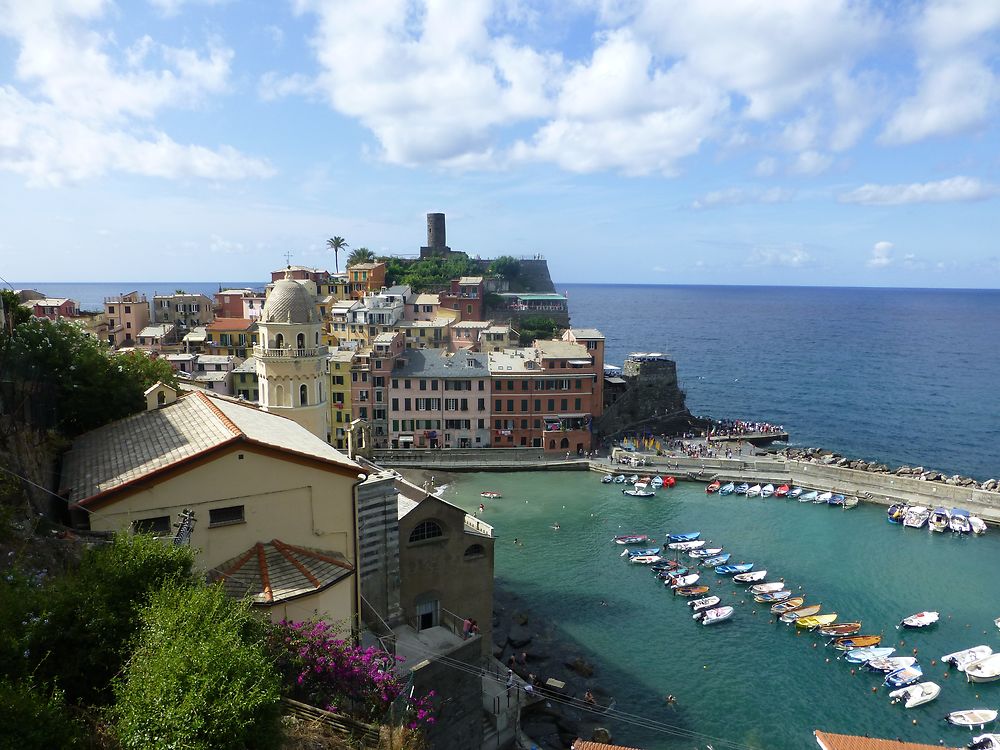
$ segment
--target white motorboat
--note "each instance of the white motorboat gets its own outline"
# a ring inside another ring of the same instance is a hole
[[[765,498],[770,497],[774,494],[775,489],[774,485],[769,483],[763,486],[760,493],[761,497]]]
[[[767,583],[761,583],[751,586],[749,590],[751,593],[758,594],[773,592],[784,589],[785,584],[782,582],[771,582]]]
[[[939,613],[931,611],[923,611],[907,617],[900,621],[899,625],[908,628],[923,628],[937,623],[939,619]]]
[[[974,534],[980,535],[986,533],[987,529],[986,523],[979,517],[971,514],[968,519],[971,530]]]
[[[978,725],[981,729],[987,724],[996,720],[998,713],[996,710],[986,709],[968,709],[951,712],[945,717],[948,722],[956,726],[973,727]]]
[[[891,672],[908,667],[913,666],[917,661],[915,657],[883,657],[867,661],[865,666],[872,671],[879,671],[885,673]]]
[[[706,544],[706,540],[692,540],[688,541],[671,543],[668,545],[669,549],[677,551],[685,551],[702,548]]]
[[[734,609],[732,606],[724,606],[704,611],[701,618],[702,625],[712,625],[727,620],[733,615]]]
[[[948,510],[942,507],[936,507],[930,514],[928,518],[928,527],[933,532],[943,532],[949,529],[951,515]]]
[[[603,477],[602,476],[601,482],[606,484],[609,483],[613,483],[614,479],[613,475],[608,474]]]
[[[959,534],[971,532],[970,517],[969,511],[961,508],[951,508],[950,515],[949,526],[952,531]]]
[[[721,600],[718,596],[710,596],[701,598],[688,602],[688,606],[691,607],[692,611],[697,613],[705,610],[714,608],[718,606]]]
[[[976,736],[973,739],[966,747],[970,750],[1000,750],[1000,734],[989,733]]]
[[[981,645],[942,656],[940,661],[950,664],[960,671],[964,672],[967,666],[973,663],[992,655],[993,651],[991,647],[987,645]]]
[[[921,528],[927,521],[930,515],[930,511],[924,506],[915,505],[908,508],[903,519],[903,526],[910,528]]]
[[[699,580],[700,576],[697,574],[689,574],[673,579],[668,579],[667,584],[670,589],[676,589],[693,585]]]
[[[904,708],[909,709],[929,702],[937,698],[941,690],[940,686],[933,682],[928,681],[909,686],[890,692],[889,695],[893,703],[904,701]]]
[[[746,497],[751,497],[760,496],[762,491],[762,486],[759,484],[755,484],[748,489],[746,493]]]
[[[738,583],[753,583],[763,581],[766,576],[768,571],[766,570],[760,570],[737,574],[733,578],[733,580]]]
[[[658,474],[651,479],[650,484],[653,488],[657,489],[663,486],[664,480]]]
[[[979,683],[992,682],[997,681],[1000,677],[1000,654],[993,654],[989,656],[967,665],[965,671],[967,681]]]
[[[630,563],[637,564],[650,565],[659,562],[664,559],[661,555],[655,554],[651,554],[649,555],[644,555],[632,556],[628,559]]]

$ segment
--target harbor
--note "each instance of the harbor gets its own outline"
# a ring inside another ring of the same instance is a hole
[[[603,485],[590,473],[453,474],[443,496],[475,512],[484,486],[502,494],[485,501],[482,515],[498,532],[496,571],[498,582],[531,604],[534,619],[554,624],[556,633],[546,642],[546,660],[534,660],[531,642],[523,646],[533,670],[544,680],[547,665],[581,657],[594,666],[594,675],[585,685],[605,701],[613,697],[618,710],[601,717],[618,743],[664,750],[711,746],[787,750],[810,747],[814,729],[958,746],[971,740],[969,731],[950,726],[941,718],[950,711],[998,707],[998,684],[975,684],[941,663],[941,656],[983,644],[999,648],[995,603],[1000,600],[1000,581],[991,573],[999,550],[995,532],[979,538],[906,529],[886,523],[884,508],[863,504],[849,513],[818,505],[777,499],[759,500],[705,494],[705,483],[682,482],[647,499],[623,497],[619,485]],[[744,586],[709,571],[701,574],[709,588],[734,610],[729,620],[707,628],[692,622],[691,611],[643,566],[626,564],[612,538],[622,534],[646,532],[660,546],[666,532],[693,532],[731,553],[730,564],[749,563],[768,571],[767,581],[783,579],[793,596],[823,604],[823,612],[840,612],[840,621],[863,621],[863,634],[877,635],[900,656],[914,656],[923,668],[923,679],[941,686],[935,702],[908,710],[892,703],[884,677],[847,664],[822,635],[777,623],[767,604],[755,602]],[[913,632],[895,629],[903,618],[926,609],[940,612],[940,623]],[[630,722],[630,716],[646,717],[643,727]],[[666,705],[665,695],[675,695],[676,704]]]

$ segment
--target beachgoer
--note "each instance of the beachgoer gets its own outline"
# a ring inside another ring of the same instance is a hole
[[[527,653],[523,651],[519,654],[518,661],[522,665],[526,664],[527,660]]]
[[[513,688],[514,684],[514,674],[512,669],[508,669],[508,674],[507,676],[506,685],[508,692]]]
[[[668,694],[665,699],[666,704],[671,706],[676,705],[677,701],[676,697],[672,694]]]
[[[596,705],[596,700],[591,690],[588,689],[585,693],[584,701],[590,705]]]
[[[465,618],[463,622],[463,639],[468,639],[472,628],[472,620],[469,618]]]
[[[478,635],[480,632],[480,630],[476,619],[471,619],[470,636]]]
[[[508,661],[508,665],[509,669],[513,669],[515,667],[516,663],[516,658],[514,654],[512,653],[509,657]]]

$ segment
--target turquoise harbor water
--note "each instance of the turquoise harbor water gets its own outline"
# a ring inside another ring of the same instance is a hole
[[[501,490],[503,499],[486,501],[485,519],[497,529],[496,573],[498,581],[530,600],[534,616],[554,621],[567,641],[585,649],[596,662],[595,684],[617,699],[617,710],[724,740],[699,741],[612,720],[616,741],[653,750],[738,747],[789,750],[815,748],[814,728],[958,746],[969,740],[969,732],[948,725],[941,719],[947,711],[975,707],[1000,708],[1000,684],[969,685],[961,673],[930,664],[943,654],[984,643],[1000,651],[1000,633],[992,622],[1000,613],[1000,576],[996,575],[1000,535],[995,529],[982,538],[960,538],[887,524],[883,508],[862,506],[849,511],[785,500],[707,496],[700,485],[685,482],[648,500],[627,499],[616,486],[602,485],[596,473],[459,474],[443,496],[471,511],[477,509],[482,489]],[[879,677],[863,671],[854,675],[824,640],[772,621],[766,606],[757,604],[729,579],[708,572],[702,575],[725,603],[737,606],[733,620],[710,627],[695,625],[683,600],[668,593],[646,567],[626,564],[611,537],[627,532],[648,533],[661,541],[664,532],[696,531],[734,554],[731,562],[752,561],[769,571],[768,580],[780,578],[844,620],[863,620],[863,634],[884,634],[885,645],[897,645],[897,655],[910,655],[915,647],[926,678],[943,686],[938,700],[910,711],[891,704]],[[921,610],[941,611],[941,623],[924,631],[897,631],[894,626],[903,617]],[[670,692],[679,699],[676,708],[667,707],[662,699]]]

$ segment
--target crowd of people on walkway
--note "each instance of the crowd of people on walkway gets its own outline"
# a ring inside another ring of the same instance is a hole
[[[773,434],[786,432],[783,425],[776,425],[768,422],[758,421],[730,420],[718,420],[710,430],[709,437],[729,437],[753,434]]]

